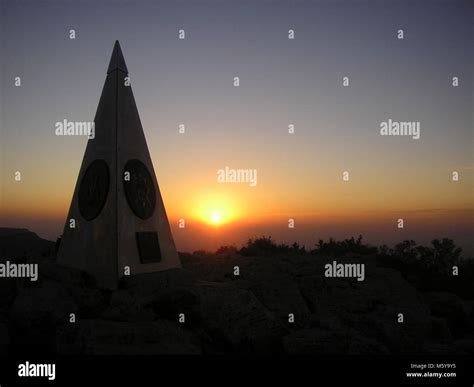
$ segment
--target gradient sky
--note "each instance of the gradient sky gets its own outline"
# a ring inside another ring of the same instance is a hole
[[[449,236],[472,253],[473,214],[473,3],[468,1],[185,1],[155,3],[144,1],[1,1],[1,68],[1,157],[0,226],[26,227],[52,240],[62,231],[86,145],[86,137],[55,137],[54,125],[58,120],[91,121],[94,117],[115,39],[120,41],[132,81],[132,86],[178,250],[212,249],[222,244],[240,244],[250,236],[271,235],[279,241],[313,244],[320,238],[362,235],[372,243],[393,243],[408,238],[423,242],[439,237]],[[216,171],[224,166],[258,169],[258,186],[217,184]],[[421,122],[421,139],[379,136],[379,124],[388,119]],[[207,225],[209,214],[216,210],[228,217],[220,227]],[[451,182],[451,171],[460,171],[460,182]],[[22,171],[23,181],[15,182],[13,178],[15,170]],[[185,230],[176,228],[179,217],[187,221]],[[349,170],[351,182],[342,182],[341,173]],[[404,230],[396,228],[396,219],[405,218]],[[297,228],[288,230],[288,218],[295,218]],[[459,76],[460,87],[451,87],[452,76]],[[186,30],[186,40],[178,40],[178,29]],[[295,40],[286,39],[289,28],[295,29]],[[350,87],[342,87],[342,77],[350,76]],[[178,134],[178,124],[186,124],[186,135]],[[286,132],[290,122],[297,128],[293,136]],[[22,87],[14,87],[14,76],[21,76]],[[240,76],[241,87],[233,87],[233,76]],[[405,40],[398,40],[396,33],[404,28]],[[69,40],[69,29],[76,30],[76,40]]]

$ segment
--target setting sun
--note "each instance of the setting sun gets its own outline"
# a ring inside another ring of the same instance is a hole
[[[225,211],[221,209],[216,209],[215,207],[210,210],[205,210],[203,214],[202,215],[203,220],[207,223],[214,226],[218,226],[228,222],[229,220],[229,211]]]
[[[190,212],[193,218],[198,221],[214,227],[223,225],[237,220],[241,214],[240,207],[234,197],[221,193],[214,193],[204,192],[200,195],[196,195],[192,204],[192,209]]]
[[[220,222],[221,220],[221,216],[217,214],[213,214],[211,219],[213,223],[217,223],[216,224]]]

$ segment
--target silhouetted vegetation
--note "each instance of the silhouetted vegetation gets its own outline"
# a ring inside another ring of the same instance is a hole
[[[213,254],[212,252],[206,250],[200,249],[202,250],[197,250],[193,251],[193,255],[200,256],[209,256]]]
[[[246,245],[239,250],[239,254],[245,256],[270,256],[286,254],[292,253],[295,254],[308,254],[304,246],[301,247],[297,242],[294,243],[290,246],[286,244],[276,244],[271,238],[263,236],[263,237],[255,239],[249,239]]]
[[[316,254],[335,255],[345,255],[350,253],[360,255],[377,254],[377,247],[362,243],[362,237],[361,235],[356,239],[353,237],[340,241],[336,241],[331,237],[327,243],[321,239],[312,251],[307,251],[305,246],[301,246],[296,241],[291,245],[275,243],[270,237],[262,237],[248,240],[245,246],[240,249],[238,253],[245,256],[269,256],[277,254],[295,253],[304,255],[309,254],[318,255]],[[227,247],[223,246],[217,251]]]
[[[474,287],[471,285],[474,278],[474,260],[470,259],[464,259],[461,257],[462,249],[456,246],[453,240],[446,238],[433,240],[430,246],[417,245],[415,241],[411,240],[406,240],[398,244],[392,249],[385,246],[380,246],[378,257],[381,265],[394,268],[400,271],[404,277],[418,289],[422,291],[438,291],[442,290],[454,293],[464,298],[474,298]]]
[[[414,240],[406,240],[390,248],[385,245],[378,247],[363,242],[363,238],[360,234],[357,239],[353,237],[339,241],[330,238],[327,242],[323,240],[319,240],[314,249],[308,251],[305,246],[301,246],[296,242],[291,245],[277,243],[270,237],[263,236],[259,238],[249,239],[245,245],[238,249],[234,246],[222,246],[216,251],[216,255],[231,255],[276,257],[288,255],[295,255],[314,256],[316,260],[318,256],[326,256],[337,257],[349,255],[362,256],[375,256],[379,265],[396,269],[414,286],[421,291],[445,291],[454,293],[464,298],[474,298],[474,288],[472,284],[474,277],[474,259],[462,259],[462,249],[456,246],[453,240],[446,238],[433,240],[430,246],[417,245]]]
[[[238,251],[237,247],[236,247],[232,245],[226,245],[218,248],[215,254],[218,255],[223,255],[236,254]]]
[[[313,255],[314,254],[341,255],[345,255],[349,253],[361,255],[365,255],[374,254],[378,252],[377,248],[370,245],[362,243],[362,236],[360,235],[356,240],[353,236],[349,239],[345,239],[341,241],[336,241],[331,237],[328,242],[324,242],[323,240],[319,240],[315,250],[312,250]]]
[[[432,241],[432,247],[417,245],[415,241],[411,240],[406,240],[398,244],[392,249],[382,246],[379,250],[381,255],[389,256],[394,260],[399,261],[401,265],[411,267],[415,270],[433,270],[438,272],[447,274],[452,273],[452,269],[454,265],[458,265],[461,261],[461,257],[462,249],[455,246],[454,241],[447,238],[440,240],[436,239]]]

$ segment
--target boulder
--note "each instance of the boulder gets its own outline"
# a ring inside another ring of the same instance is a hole
[[[290,274],[284,270],[280,265],[271,262],[272,257],[260,257],[254,259],[248,264],[241,268],[240,280],[235,282],[236,286],[245,289],[250,290],[263,305],[286,324],[290,313],[295,316],[295,326],[305,326],[311,314],[311,312],[300,291],[299,287]]]
[[[10,308],[12,303],[16,297],[17,291],[17,284],[18,280],[14,278],[0,278],[0,308]]]
[[[54,352],[54,338],[56,329],[58,325],[68,321],[71,313],[77,313],[77,305],[69,294],[63,287],[56,283],[52,282],[43,282],[39,286],[21,289],[10,310],[10,341],[15,350],[21,353],[28,353],[29,355],[50,353]]]
[[[104,355],[156,355],[197,354],[201,353],[199,340],[197,336],[180,326],[177,322],[173,323],[169,321],[159,320],[151,322],[121,322],[98,320],[82,320],[72,324],[65,324],[58,331],[56,337],[56,347],[59,354]]]
[[[292,264],[282,259],[271,257],[244,257],[234,253],[214,256],[193,256],[192,261],[189,257],[186,267],[196,273],[199,278],[211,282],[222,282],[231,283],[242,289],[251,291],[262,304],[285,323],[290,313],[295,314],[295,324],[304,326],[311,313],[300,291],[291,274],[294,270]],[[234,276],[234,269],[238,265],[240,276]]]
[[[105,320],[124,321],[154,321],[158,316],[153,312],[152,308],[146,305],[152,300],[149,298],[145,298],[137,299],[135,294],[127,290],[118,290],[111,293],[110,303],[106,309],[102,313],[100,317]]]
[[[0,356],[4,356],[8,354],[9,337],[9,333],[8,326],[4,323],[0,322]]]
[[[281,338],[286,331],[277,318],[262,305],[252,292],[238,288],[231,284],[223,284],[207,282],[201,282],[196,287],[200,300],[200,315],[203,327],[207,333],[217,341],[221,340],[228,345],[228,349],[242,352],[273,353],[281,349]]]
[[[185,269],[173,269],[164,271],[127,276],[122,277],[119,285],[119,289],[126,290],[138,298],[145,298],[175,289],[187,289],[193,286],[194,282],[194,275],[189,271]]]
[[[454,294],[446,292],[429,292],[424,295],[433,316],[444,318],[447,322],[453,335],[460,335],[468,329],[469,325],[469,308],[460,297]]]
[[[291,333],[283,338],[283,345],[287,353],[293,355],[312,355],[317,354],[321,355],[334,354],[388,354],[389,350],[382,344],[372,339],[368,338],[359,332],[352,330],[347,331],[336,329],[329,330],[329,329],[312,328],[310,329],[302,329]]]
[[[161,318],[169,319],[173,321],[177,320],[179,315],[184,313],[187,326],[197,326],[200,322],[200,301],[198,293],[194,288],[185,289],[184,287],[158,293],[151,302],[146,305],[151,307],[155,314]]]
[[[20,290],[18,295],[15,300],[10,311],[10,319],[13,324],[19,328],[29,330],[35,327],[44,326],[50,326],[54,327],[58,322],[65,321],[69,318],[69,313],[77,313],[77,305],[67,291],[63,287],[56,283],[52,282],[43,282],[37,287],[24,288]]]
[[[453,355],[465,355],[465,352],[461,351],[454,346],[452,342],[448,343],[449,342],[440,342],[436,340],[430,340],[425,343],[422,353],[430,355],[442,356]]]
[[[95,279],[89,274],[78,269],[58,265],[54,263],[45,263],[40,265],[39,270],[40,281],[52,281],[60,285],[67,290],[78,306],[78,313],[83,318],[88,318],[97,316],[106,305],[108,301],[108,291],[97,288]]]
[[[452,336],[447,322],[444,318],[430,317],[430,337],[432,340],[445,341],[452,341]]]
[[[470,355],[474,355],[474,341],[473,337],[468,339],[461,339],[457,340],[454,342],[454,346],[459,352],[460,353]]]
[[[143,274],[123,278],[118,289],[111,293],[110,304],[101,315],[102,319],[120,321],[150,321],[163,318],[176,322],[180,313],[185,313],[187,324],[200,319],[196,314],[196,306],[199,301],[197,295],[193,290],[194,286],[194,277],[186,270],[171,270],[167,271]]]
[[[295,280],[312,313],[320,318],[320,326],[317,320],[312,320],[316,327],[325,328],[331,330],[338,329],[342,326],[345,330],[354,330],[358,333],[358,337],[368,343],[376,343],[383,353],[386,349],[394,353],[409,353],[417,352],[422,346],[429,322],[429,311],[419,293],[395,270],[377,266],[374,260],[359,260],[344,258],[338,258],[337,263],[365,263],[365,280],[359,282],[349,278],[325,278],[324,273],[324,262],[315,263],[311,271],[308,264]],[[398,313],[404,313],[404,321],[401,325],[397,321]],[[371,346],[353,346],[354,352],[359,348],[364,351]],[[328,335],[327,339],[336,337]]]

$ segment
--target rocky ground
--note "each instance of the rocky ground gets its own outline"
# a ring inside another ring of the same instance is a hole
[[[181,254],[183,269],[126,277],[115,291],[99,289],[85,272],[57,266],[51,257],[29,258],[40,263],[39,281],[0,279],[0,349],[1,353],[120,354],[219,354],[224,353],[299,354],[474,354],[474,303],[447,292],[419,293],[397,270],[382,267],[375,256],[355,256],[337,257],[338,262],[365,263],[366,280],[324,278],[324,264],[331,261],[328,257],[293,254],[278,256],[241,256],[233,252],[220,254]],[[398,313],[404,313],[404,323],[397,322]],[[179,322],[180,313],[184,313],[185,323]],[[77,321],[70,323],[71,313],[75,314]],[[240,275],[234,275],[235,266],[239,267]],[[289,314],[294,314],[294,322],[289,322]]]

